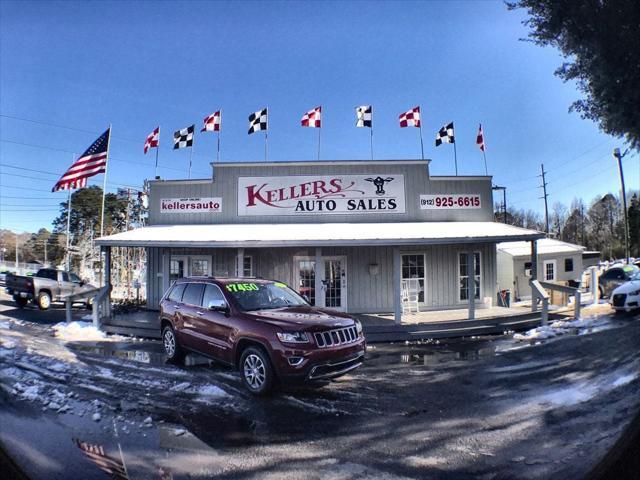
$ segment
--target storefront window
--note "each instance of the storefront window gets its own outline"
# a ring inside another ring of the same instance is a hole
[[[469,299],[468,294],[469,270],[467,260],[467,253],[465,252],[459,254],[459,299],[462,301],[466,301]],[[475,286],[474,291],[474,298],[479,301],[480,297],[481,273],[480,253],[475,251],[474,256],[474,282]]]
[[[305,297],[311,305],[315,305],[315,261],[307,260],[300,260],[298,264],[299,277],[298,292],[301,296]]]
[[[182,259],[171,259],[170,264],[170,283],[180,278],[184,278],[184,271],[185,261]]]
[[[209,276],[209,259],[191,259],[191,276]]]
[[[423,254],[409,254],[405,255],[402,255],[402,280],[417,279],[419,284],[419,289],[418,300],[420,304],[425,302],[424,294],[425,276],[425,262]]]

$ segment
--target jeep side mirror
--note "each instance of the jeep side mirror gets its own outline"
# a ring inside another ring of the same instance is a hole
[[[229,310],[229,306],[225,300],[219,299],[221,300],[211,300],[208,305],[207,308],[214,311],[220,311],[225,312]]]
[[[302,296],[305,301],[310,304],[310,298],[306,295],[308,294],[303,294]]]

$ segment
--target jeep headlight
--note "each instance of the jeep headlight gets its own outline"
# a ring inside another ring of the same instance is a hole
[[[308,343],[309,341],[307,334],[304,332],[277,332],[277,336],[282,343]]]
[[[357,320],[355,320],[355,324],[358,336],[359,335],[361,335],[363,330],[361,322]]]

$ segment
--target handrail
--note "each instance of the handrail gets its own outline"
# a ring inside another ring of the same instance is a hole
[[[99,292],[94,299],[92,315],[93,319],[93,323],[96,328],[100,328],[101,320],[104,318],[109,318],[111,315],[111,308],[110,299],[111,285],[108,285],[101,288]]]
[[[66,305],[66,323],[70,323],[72,320],[72,303],[75,301],[91,297],[98,293],[100,289],[98,288],[92,288],[94,289],[87,290],[80,292],[75,293],[65,296],[63,299]]]
[[[547,325],[548,321],[548,315],[549,295],[538,280],[530,280],[530,284],[532,289],[532,306],[535,312],[537,308],[537,300],[538,298],[542,299],[542,313],[541,317],[542,325]]]
[[[580,319],[581,303],[581,292],[579,288],[566,286],[544,281],[539,281],[535,280],[542,288],[547,289],[558,291],[574,295],[574,315],[575,319]]]

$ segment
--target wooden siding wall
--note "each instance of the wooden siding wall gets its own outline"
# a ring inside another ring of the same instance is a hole
[[[381,164],[363,162],[359,164],[331,164],[315,165],[311,161],[308,165],[286,166],[272,165],[239,167],[231,166],[214,168],[214,180],[150,181],[149,225],[241,223],[291,223],[378,222],[382,223],[404,221],[493,221],[493,204],[491,177],[430,177],[427,164],[410,164],[398,161]],[[260,176],[325,175],[330,174],[396,175],[401,173],[404,177],[406,210],[405,214],[298,215],[280,216],[237,216],[237,195],[238,177]],[[419,203],[419,194],[481,194],[482,209],[420,210]],[[161,198],[194,198],[199,197],[222,197],[222,213],[160,213]]]
[[[583,265],[581,252],[570,253],[538,254],[538,266],[537,271],[539,280],[544,280],[544,260],[556,260],[556,281],[580,280],[583,272]],[[519,257],[513,258],[513,269],[515,288],[517,297],[531,297],[531,289],[529,285],[530,277],[524,276],[524,266],[526,262],[530,262],[530,259]],[[573,258],[573,271],[566,273],[564,262],[566,258]]]
[[[484,297],[491,297],[495,305],[497,275],[496,268],[496,251],[494,243],[493,244],[401,247],[401,253],[425,254],[426,288],[425,309],[466,308],[466,302],[460,302],[458,298],[458,254],[469,249],[481,252],[482,274],[481,304]],[[336,256],[345,255],[347,259],[347,299],[348,311],[354,313],[387,313],[393,311],[392,258],[393,247],[367,247],[361,248],[336,247],[322,249],[322,256]],[[214,266],[219,265],[218,275],[234,275],[235,269],[236,249],[171,249],[149,248],[148,305],[156,309],[163,292],[163,284],[161,275],[163,254],[182,255],[211,255]],[[278,280],[294,286],[294,257],[299,256],[315,257],[315,248],[276,248],[270,249],[246,249],[244,253],[253,257],[254,275]],[[376,276],[369,273],[369,264],[379,264],[379,272]],[[225,265],[228,272],[222,271]]]

